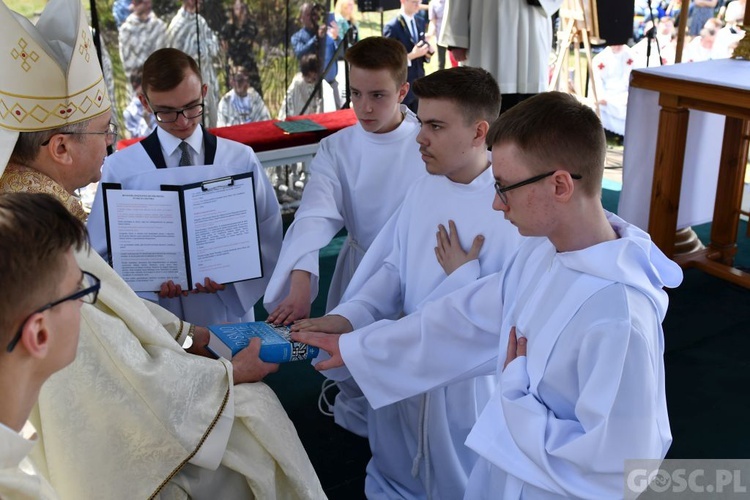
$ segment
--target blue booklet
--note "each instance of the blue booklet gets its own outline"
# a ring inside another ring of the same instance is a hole
[[[281,363],[314,358],[318,355],[319,349],[300,342],[296,342],[291,339],[290,327],[284,326],[278,326],[260,321],[252,322],[223,324],[209,326],[210,338],[207,349],[215,355],[229,360],[241,350],[248,346],[252,337],[259,337],[261,340],[260,359],[272,363]]]

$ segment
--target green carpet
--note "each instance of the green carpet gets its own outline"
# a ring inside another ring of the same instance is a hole
[[[679,288],[669,291],[670,305],[664,324],[666,351],[665,357],[667,396],[674,442],[668,454],[669,458],[750,458],[750,432],[744,418],[750,411],[750,402],[745,391],[750,382],[750,291],[723,281],[696,270],[686,270],[684,282]],[[347,500],[363,498],[365,467],[370,455],[367,441],[339,428],[330,417],[323,416],[318,410],[317,400],[323,378],[307,363],[290,363],[265,380],[275,390],[295,426],[329,498]],[[328,285],[338,252],[344,239],[343,233],[321,252],[320,264],[321,274],[320,295],[313,304],[313,316],[323,314]],[[745,235],[746,221],[740,223],[739,250],[735,261],[738,266],[750,267],[750,241]],[[616,185],[605,185],[602,196],[603,206],[615,212],[620,194]],[[710,223],[693,228],[705,243],[710,232]],[[261,307],[255,311],[259,319],[266,316]]]

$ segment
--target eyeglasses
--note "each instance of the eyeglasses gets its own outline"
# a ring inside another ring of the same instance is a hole
[[[20,327],[16,334],[6,348],[6,352],[12,352],[16,345],[20,339],[23,329],[26,323],[33,315],[45,311],[65,302],[75,300],[81,300],[85,303],[92,304],[96,302],[101,285],[99,278],[83,270],[82,280],[77,291],[56,301],[49,303],[34,311],[22,322]]]
[[[511,190],[530,184],[534,183],[547,177],[551,176],[557,172],[557,170],[555,170],[529,178],[523,181],[507,186],[502,185],[496,180],[494,184],[497,194],[504,205],[508,205],[507,195],[505,193]],[[574,174],[570,173],[571,178],[575,180],[579,180],[583,177],[578,174]]]
[[[118,134],[118,129],[115,123],[109,123],[106,131],[98,132],[59,132],[53,135],[45,141],[41,143],[41,146],[45,146],[48,145],[54,135],[105,135],[108,146],[112,144],[116,141]]]
[[[149,106],[152,110],[157,121],[161,123],[172,123],[176,121],[181,113],[186,119],[193,119],[202,116],[204,112],[204,103],[199,103],[177,110],[165,110],[163,111],[155,110],[149,99],[147,99]]]

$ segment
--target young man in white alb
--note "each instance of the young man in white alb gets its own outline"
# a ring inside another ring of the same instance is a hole
[[[354,272],[376,236],[403,200],[408,189],[417,179],[425,175],[419,147],[415,140],[420,128],[415,115],[401,104],[409,88],[406,78],[406,51],[398,41],[380,37],[369,37],[357,43],[345,53],[345,58],[350,67],[350,84],[353,107],[359,122],[324,139],[310,166],[310,180],[305,188],[300,206],[285,236],[279,260],[264,297],[264,303],[269,313],[268,321],[287,324],[309,316],[311,303],[317,294],[319,275],[318,258],[320,249],[326,246],[343,227],[349,234],[339,254],[328,294],[327,311],[337,305]],[[365,403],[355,409],[348,406],[346,388],[339,384],[343,392],[338,395],[334,411],[338,423],[362,436],[366,435],[363,419]],[[352,398],[359,396],[355,388]]]
[[[4,270],[0,275],[0,397],[4,403],[0,407],[0,498],[31,498],[47,500],[58,497],[27,456],[38,441],[33,427],[27,420],[32,409],[36,405],[41,387],[48,377],[71,363],[76,355],[81,317],[80,313],[82,302],[95,302],[100,285],[98,278],[79,269],[73,251],[83,249],[87,242],[85,226],[52,196],[24,193],[0,194],[0,266]]]
[[[400,104],[408,88],[405,77],[405,51],[394,41],[380,37],[371,37],[347,50],[346,59],[351,68],[351,84],[352,104],[359,122],[321,141],[319,150],[310,166],[310,179],[293,223],[287,231],[278,264],[267,290],[264,300],[271,322],[287,324],[309,315],[311,301],[317,294],[318,274],[318,252],[344,227],[348,232],[348,238],[339,256],[329,292],[327,310],[337,305],[354,271],[377,234],[402,201],[406,192],[415,180],[424,175],[423,162],[415,139],[420,127],[415,115]]]
[[[365,256],[347,289],[342,302],[325,317],[295,322],[293,330],[320,330],[344,333],[382,319],[395,319],[418,310],[419,304],[489,274],[499,272],[515,253],[523,238],[508,221],[498,225],[489,201],[494,195],[492,175],[485,142],[487,131],[500,112],[500,93],[497,83],[489,73],[481,68],[460,67],[436,72],[414,82],[414,92],[419,100],[418,114],[422,127],[417,139],[429,175],[414,184],[397,212],[379,234]],[[496,385],[495,376],[487,375],[455,383],[375,410],[368,408],[367,418],[372,459],[368,465],[365,492],[368,498],[461,498],[478,455],[462,444]],[[460,253],[456,259],[451,246],[468,248],[472,264],[464,265],[465,257]],[[448,239],[435,247],[435,227]],[[347,374],[331,373],[331,378],[336,379]]]
[[[102,279],[96,303],[81,305],[77,352],[72,340],[55,352],[65,357],[71,347],[78,354],[72,362],[45,382],[29,418],[40,439],[28,456],[61,498],[101,498],[129,500],[133,498],[214,498],[228,499],[267,498],[322,498],[324,493],[293,426],[272,390],[258,381],[279,367],[258,359],[260,341],[253,342],[230,361],[212,358],[205,349],[209,330],[183,321],[154,303],[140,299],[103,259],[87,246],[74,253],[79,268]],[[50,115],[42,124],[33,115],[0,115],[0,193],[28,192],[34,196],[53,195],[81,222],[87,217],[74,190],[100,179],[102,162],[117,135],[98,60],[88,44],[88,25],[80,0],[50,0],[35,26],[0,2],[0,23],[11,40],[25,39],[37,58],[26,70],[13,62],[10,52],[0,53],[0,90],[16,107],[64,109],[67,113]],[[72,311],[61,304],[43,313],[49,315]],[[194,336],[194,344],[187,351],[181,347],[187,336]]]
[[[201,325],[254,320],[254,305],[261,298],[275,266],[282,240],[281,214],[275,193],[259,160],[249,146],[214,136],[199,124],[207,106],[204,102],[208,86],[203,83],[195,60],[180,50],[167,48],[154,52],[144,64],[141,101],[156,118],[157,128],[145,139],[107,157],[102,170],[102,182],[119,183],[125,189],[158,189],[161,184],[182,185],[251,171],[253,177],[262,265],[264,277],[225,285],[216,283],[211,276],[197,276],[194,290],[189,294],[171,281],[164,283],[158,293],[145,292],[142,296],[158,303],[185,321]],[[106,259],[108,255],[102,190],[98,190],[88,222],[88,227],[93,248]],[[196,165],[205,167],[189,168]]]
[[[333,358],[316,366],[323,370],[345,364],[375,409],[428,390],[494,370],[499,384],[468,436],[465,444],[480,455],[469,479],[465,498],[615,498],[623,495],[625,459],[662,459],[671,442],[664,383],[664,340],[661,325],[669,301],[663,287],[677,287],[683,274],[651,241],[646,233],[601,208],[600,194],[606,145],[601,123],[592,110],[565,93],[551,92],[532,97],[500,116],[488,133],[496,192],[493,205],[528,238],[506,269],[423,305],[419,311],[397,321],[382,321],[345,335],[294,333],[295,338],[325,348]]]

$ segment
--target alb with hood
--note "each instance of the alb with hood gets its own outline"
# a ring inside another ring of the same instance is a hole
[[[663,354],[664,343],[661,325],[667,311],[668,298],[662,287],[678,287],[682,278],[681,270],[654,245],[646,233],[609,213],[609,222],[620,238],[576,251],[559,253],[547,238],[530,238],[521,246],[513,262],[503,270],[424,305],[418,312],[398,321],[381,321],[340,338],[341,356],[374,409],[456,381],[495,371],[499,385],[465,442],[481,456],[471,474],[465,498],[608,498],[622,496],[624,460],[636,458],[663,459],[671,442],[665,394]],[[503,372],[509,333],[514,325],[518,335],[528,338],[527,356],[514,359]]]

